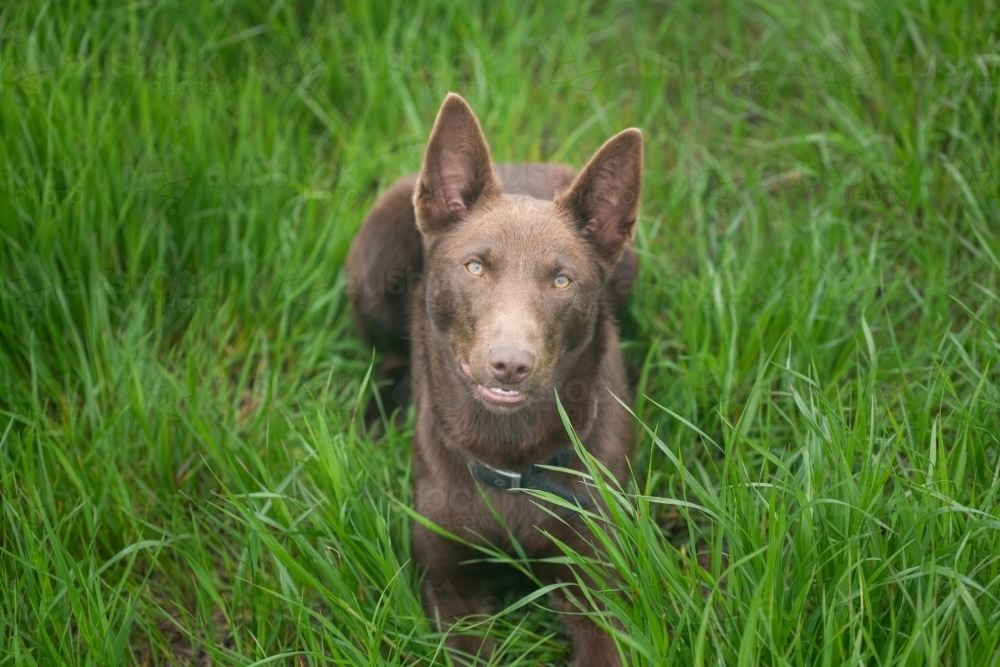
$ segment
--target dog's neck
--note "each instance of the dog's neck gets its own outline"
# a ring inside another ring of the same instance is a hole
[[[571,446],[557,407],[556,392],[576,435],[585,442],[594,422],[599,394],[599,375],[607,344],[607,333],[599,324],[604,321],[601,311],[607,306],[601,304],[596,310],[589,335],[581,346],[560,358],[544,399],[515,412],[498,414],[487,409],[475,396],[462,374],[446,335],[428,325],[424,342],[426,364],[424,370],[425,385],[419,398],[435,415],[434,428],[446,445],[460,455],[470,456],[494,467],[518,470],[546,460]]]

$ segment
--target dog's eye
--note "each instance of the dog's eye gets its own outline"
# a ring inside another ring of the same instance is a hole
[[[466,264],[466,268],[472,275],[477,276],[481,276],[484,272],[484,268],[481,262],[473,261]]]
[[[554,282],[554,286],[559,289],[563,289],[569,286],[571,281],[566,275],[560,275],[555,278]]]

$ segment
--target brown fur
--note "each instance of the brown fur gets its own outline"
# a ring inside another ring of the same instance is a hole
[[[582,553],[594,553],[583,536],[587,532],[575,514],[555,519],[526,494],[486,488],[485,492],[507,528],[497,523],[468,467],[473,459],[500,469],[523,471],[571,447],[554,403],[557,393],[582,444],[622,483],[633,430],[628,413],[611,394],[627,400],[628,390],[615,319],[636,277],[636,256],[626,250],[634,234],[642,172],[642,145],[639,130],[627,130],[608,141],[580,173],[561,165],[494,165],[474,114],[461,97],[449,94],[437,116],[419,176],[399,180],[375,203],[352,246],[346,265],[355,320],[362,335],[387,353],[380,374],[399,399],[408,368],[417,411],[414,451],[416,511],[471,543],[491,544],[513,553],[512,536],[533,560],[561,555],[546,532]],[[447,629],[458,617],[495,612],[497,596],[520,579],[513,571],[494,565],[461,563],[483,557],[478,551],[415,524],[412,550],[423,575],[422,595],[429,615]],[[570,602],[573,587],[558,589],[552,596],[573,641],[576,666],[621,664],[613,641]],[[544,584],[576,580],[567,565],[532,563],[533,574]],[[574,476],[551,471],[548,478],[599,505],[599,499]],[[453,634],[449,645],[473,654],[490,648],[473,637]],[[571,468],[584,469],[574,454]]]

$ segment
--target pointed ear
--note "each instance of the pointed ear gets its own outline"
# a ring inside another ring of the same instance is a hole
[[[633,239],[640,198],[643,164],[643,146],[641,132],[634,127],[621,132],[606,142],[580,173],[568,190],[556,199],[556,203],[573,217],[581,234],[591,243],[603,261],[613,267]]]
[[[414,195],[414,205],[418,229],[425,235],[436,235],[466,216],[476,203],[485,198],[497,196],[502,192],[502,185],[494,172],[488,147],[475,115],[463,98],[449,92],[438,114],[424,155],[419,180]]]

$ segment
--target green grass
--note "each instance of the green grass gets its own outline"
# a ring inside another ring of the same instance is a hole
[[[634,480],[625,490],[605,489],[619,538],[590,570],[607,585],[594,589],[624,624],[620,645],[636,665],[1000,665],[1000,209],[1000,7],[996,2],[800,3],[789,0],[533,5],[507,1],[482,11],[459,2],[326,5],[221,1],[198,7],[180,2],[18,2],[0,13],[0,665],[239,664],[442,664],[442,639],[424,619],[409,551],[412,420],[372,442],[352,419],[354,406],[372,395],[366,380],[373,354],[354,336],[345,303],[341,262],[366,209],[393,178],[415,170],[437,108],[448,90],[463,93],[478,113],[497,159],[582,162],[614,131],[637,125],[645,132],[647,165],[638,240],[643,272],[624,331],[626,355],[639,368]],[[511,605],[488,629],[505,640],[495,665],[568,664],[570,646],[544,597]],[[621,574],[622,596],[606,573],[609,564]]]

